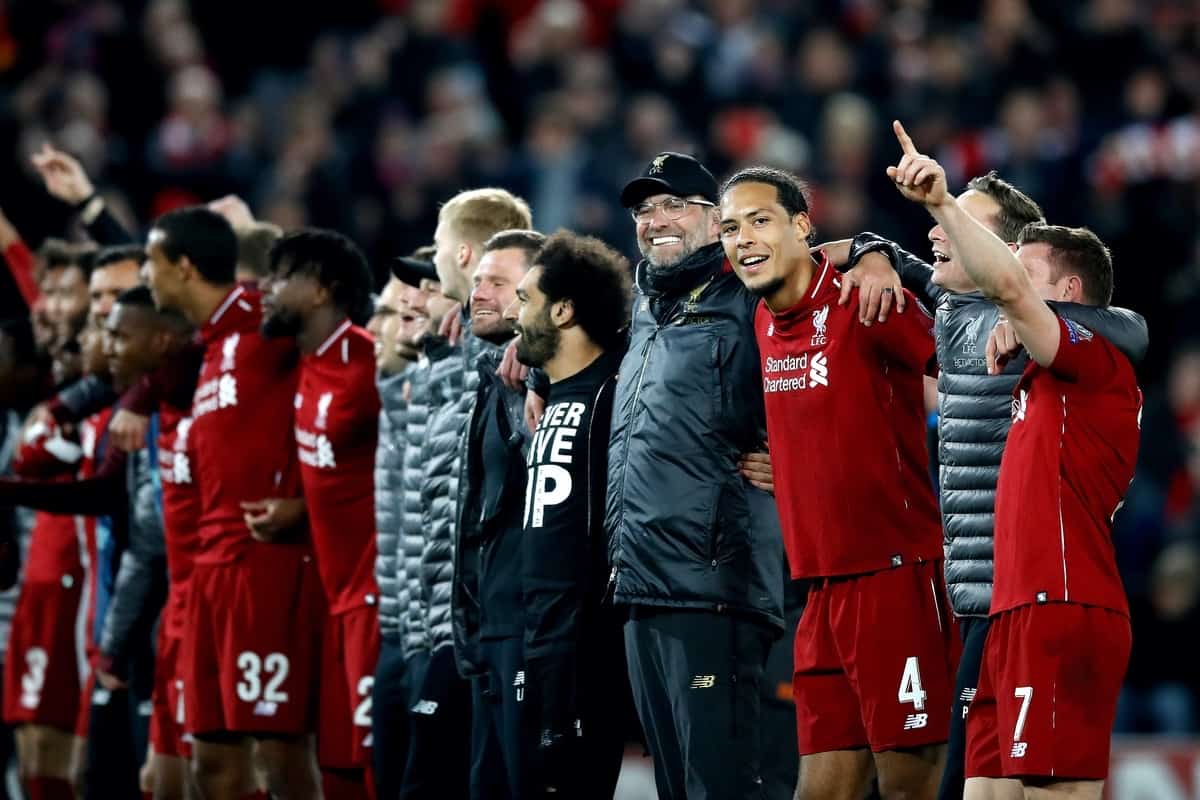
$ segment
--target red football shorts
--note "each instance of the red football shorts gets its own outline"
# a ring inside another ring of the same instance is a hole
[[[160,622],[157,645],[149,738],[152,751],[160,755],[187,759],[191,754],[190,744],[185,739],[185,705],[182,691],[184,682],[180,670],[182,640],[171,635],[163,618]]]
[[[34,582],[22,586],[13,618],[4,672],[3,717],[11,725],[30,723],[50,726],[67,731],[76,731],[83,678],[86,670],[83,660],[83,620],[79,613],[83,581],[71,578],[69,587],[57,582]]]
[[[237,562],[216,565],[196,564],[192,575],[183,646],[182,668],[187,731],[193,735],[219,731],[295,735],[313,731],[324,604],[314,561],[308,549],[296,545],[254,543]]]
[[[1131,650],[1131,631],[1128,617],[1106,609],[1067,603],[1022,606],[994,617],[985,644],[977,693],[968,710],[966,773],[967,777],[1052,777],[1067,780],[1101,780],[1107,777],[1112,733],[1119,693]]]
[[[323,768],[352,768],[369,766],[371,758],[372,692],[375,669],[380,647],[377,606],[366,606],[328,617],[322,646],[320,723],[318,733],[318,761]]]
[[[904,565],[865,575],[820,580],[813,584],[795,635],[793,689],[796,708],[799,754],[866,748],[879,752],[947,741],[955,672],[961,645],[949,616],[941,560]]]

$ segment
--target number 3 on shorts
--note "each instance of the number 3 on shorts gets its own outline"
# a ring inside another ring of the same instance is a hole
[[[912,703],[915,711],[923,711],[927,695],[923,689],[917,657],[913,656],[906,659],[905,666],[903,671],[898,693],[898,702],[903,703]]]
[[[245,702],[255,702],[260,699],[272,703],[283,703],[288,701],[288,694],[279,690],[289,673],[289,662],[287,656],[278,652],[267,654],[265,658],[252,651],[244,651],[237,657],[237,667],[242,673],[242,679],[237,684],[236,688],[239,699]],[[264,688],[261,678],[263,671],[271,675]]]

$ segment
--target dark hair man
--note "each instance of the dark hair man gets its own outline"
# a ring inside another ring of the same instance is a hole
[[[527,719],[531,722],[522,747],[534,757],[533,785],[536,791],[551,789],[564,798],[612,798],[622,761],[624,711],[630,703],[625,675],[620,620],[612,607],[602,605],[608,574],[607,546],[603,526],[606,457],[616,375],[623,354],[631,288],[627,261],[599,240],[562,231],[550,236],[516,290],[517,301],[505,311],[519,333],[517,354],[522,364],[543,369],[550,381],[548,404],[529,448],[522,549],[522,570]]]
[[[780,518],[793,579],[811,581],[807,601],[795,635],[793,686],[801,757],[797,797],[806,800],[842,796],[846,786],[866,786],[874,765],[882,796],[933,797],[942,770],[958,644],[950,631],[942,574],[942,538],[924,442],[924,375],[934,356],[931,318],[919,312],[896,316],[888,325],[869,327],[857,324],[854,312],[837,304],[840,288],[828,259],[816,260],[808,246],[812,228],[803,185],[794,175],[775,169],[754,166],[732,175],[722,188],[720,234],[728,258],[745,286],[761,300],[754,327],[762,359],[763,383]],[[853,426],[835,424],[839,414],[854,419]]]
[[[531,434],[523,423],[524,395],[506,387],[496,374],[505,345],[513,338],[513,323],[503,313],[516,299],[516,287],[527,273],[546,237],[532,230],[504,230],[486,240],[474,277],[470,300],[471,336],[479,341],[473,366],[479,377],[467,426],[463,430],[460,453],[463,480],[458,499],[458,527],[454,556],[452,606],[454,643],[460,674],[472,680],[472,793],[489,797],[493,791],[523,798],[530,793],[530,754],[523,734],[527,729],[525,710],[524,615],[521,580],[524,482],[524,456]]]
[[[375,383],[374,345],[369,334],[353,321],[364,319],[374,279],[365,257],[353,242],[334,231],[310,229],[284,235],[271,249],[268,281],[271,293],[264,298],[263,334],[270,337],[294,337],[302,355],[295,401],[295,438],[311,538],[329,612],[324,634],[321,671],[322,701],[317,751],[327,797],[367,797],[366,772],[370,766],[370,698],[379,645],[377,610],[378,590],[375,580],[374,463],[380,405]]]
[[[761,449],[766,434],[758,351],[753,338],[754,310],[758,303],[728,268],[717,235],[717,185],[710,172],[690,156],[665,151],[622,190],[621,201],[635,220],[638,247],[645,259],[636,266],[630,342],[617,381],[610,441],[606,513],[615,602],[630,608],[624,639],[634,698],[654,761],[659,796],[667,800],[688,797],[749,797],[761,792],[760,683],[769,646],[783,631],[783,561],[775,501],[737,472],[741,455]]]
[[[319,661],[319,632],[311,621],[322,617],[319,583],[306,537],[299,533],[285,541],[262,543],[257,536],[275,536],[299,527],[304,509],[293,440],[293,404],[298,375],[294,342],[265,340],[259,330],[263,314],[259,292],[235,283],[236,239],[228,222],[210,209],[191,207],[168,213],[157,219],[148,237],[146,272],[158,307],[175,309],[200,328],[204,354],[191,413],[189,440],[201,495],[198,525],[199,551],[194,568],[185,637],[184,694],[188,728],[195,738],[193,753],[196,774],[203,793],[236,798],[257,796],[246,740],[254,736],[271,792],[309,798],[321,790],[308,734],[315,728],[311,713]],[[264,498],[284,498],[261,508],[244,505]],[[231,448],[241,448],[254,458],[231,456]]]
[[[1001,370],[990,370],[989,357],[996,334],[1009,328],[996,325],[1001,315],[995,304],[981,294],[962,266],[960,250],[936,220],[928,235],[933,251],[932,265],[871,234],[861,234],[854,242],[860,253],[876,248],[889,253],[905,284],[935,311],[935,333],[940,370],[938,378],[938,464],[946,558],[946,580],[952,608],[958,620],[964,650],[956,678],[947,762],[939,798],[957,800],[963,796],[966,718],[979,676],[979,664],[987,634],[993,582],[993,530],[995,487],[1010,421],[1009,397],[1026,363],[1023,355],[1014,356]],[[1014,247],[1020,232],[1026,225],[1045,222],[1036,203],[994,173],[972,179],[955,203],[967,214]],[[1146,321],[1134,312],[1056,302],[1055,311],[1100,333],[1136,362],[1147,349]],[[873,282],[891,285],[897,277],[886,267],[857,265],[845,275],[841,302],[845,302],[852,287],[860,283],[867,294]]]
[[[57,513],[74,513],[97,517],[96,530],[111,530],[111,535],[89,536],[95,543],[92,555],[95,607],[94,651],[92,655],[98,687],[84,720],[89,742],[88,786],[136,793],[137,771],[145,751],[148,719],[134,710],[150,698],[149,663],[153,649],[150,636],[165,594],[163,567],[163,534],[153,473],[158,469],[153,448],[129,457],[109,447],[96,468],[83,470],[78,481],[0,485],[0,495],[15,490],[22,504]],[[115,383],[125,387],[150,371],[186,342],[187,332],[183,324],[156,311],[145,287],[136,287],[121,294],[107,316],[104,348]],[[63,653],[60,645],[45,649],[44,676]],[[90,344],[85,351],[91,375],[96,373]],[[85,436],[84,451],[91,450],[94,436]],[[74,543],[74,534],[63,541]]]
[[[1107,773],[1112,724],[1131,645],[1128,606],[1113,552],[1110,526],[1133,476],[1138,446],[1142,396],[1130,361],[1103,337],[1075,322],[1058,317],[1044,302],[1049,298],[1106,307],[1112,296],[1112,264],[1108,250],[1091,231],[1033,223],[1021,231],[1016,255],[997,236],[966,214],[947,190],[944,171],[936,161],[919,153],[901,125],[895,122],[903,157],[887,171],[905,198],[925,205],[957,248],[966,275],[1003,312],[1013,336],[1031,357],[1011,397],[1012,424],[1000,470],[995,503],[995,577],[979,684],[967,723],[966,798],[1028,796],[1100,798]]]

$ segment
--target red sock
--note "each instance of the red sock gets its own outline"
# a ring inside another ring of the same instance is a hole
[[[338,798],[338,800],[369,800],[369,794],[364,779],[364,771],[360,769],[323,769],[321,773],[324,798]]]
[[[68,780],[60,778],[44,776],[33,776],[24,783],[29,800],[74,800],[75,796],[72,786]]]

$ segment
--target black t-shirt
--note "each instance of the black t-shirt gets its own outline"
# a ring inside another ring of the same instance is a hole
[[[607,453],[612,386],[620,361],[620,353],[602,355],[579,373],[551,386],[545,411],[528,450],[523,550],[526,645],[528,659],[574,649],[579,639],[580,616],[589,614],[585,606],[598,606],[608,574],[602,512],[605,466],[596,460]],[[602,418],[593,419],[599,400]],[[598,490],[589,483],[599,479]]]

